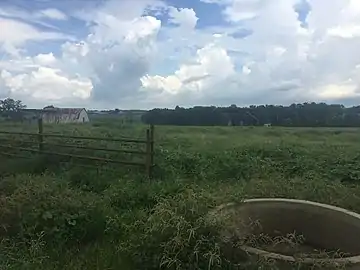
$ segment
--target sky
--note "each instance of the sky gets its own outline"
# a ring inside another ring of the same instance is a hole
[[[259,104],[284,104],[311,102],[340,103],[350,106],[360,104],[360,0],[99,0],[0,0],[0,99],[9,97],[22,100],[29,107],[43,107],[47,105],[66,107],[145,109],[164,107],[207,105],[226,106],[233,104],[244,106]]]

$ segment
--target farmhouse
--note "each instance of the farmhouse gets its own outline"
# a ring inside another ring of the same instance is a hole
[[[87,112],[84,108],[57,108],[50,106],[44,108],[41,113],[41,117],[42,117],[44,123],[82,123],[89,122],[89,118]]]

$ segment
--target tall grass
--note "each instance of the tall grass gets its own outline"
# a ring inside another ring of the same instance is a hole
[[[156,127],[156,152],[154,178],[150,183],[141,171],[115,166],[107,166],[91,169],[65,163],[61,160],[33,156],[29,159],[16,159],[0,158],[0,269],[91,269],[253,269],[259,269],[255,262],[252,266],[238,254],[229,253],[229,247],[220,236],[218,227],[206,219],[207,213],[217,205],[257,197],[281,197],[305,199],[336,205],[360,212],[360,190],[357,185],[360,178],[359,152],[360,146],[355,139],[358,131],[351,129],[304,129],[217,127]],[[140,125],[128,126],[103,122],[81,126],[45,126],[45,130],[70,134],[101,136],[127,136],[142,137],[146,127]]]

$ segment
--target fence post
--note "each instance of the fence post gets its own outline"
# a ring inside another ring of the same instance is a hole
[[[40,154],[43,150],[43,123],[42,118],[39,118],[38,121],[38,140],[39,146],[38,144]]]
[[[150,136],[151,142],[150,146],[151,156],[151,166],[155,165],[154,164],[154,126],[152,123],[150,126]]]
[[[151,138],[150,131],[148,128],[146,131],[146,162],[145,160],[146,173],[149,178],[151,178],[151,167],[152,169],[151,162]]]

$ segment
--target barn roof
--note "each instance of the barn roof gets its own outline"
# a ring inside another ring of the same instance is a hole
[[[85,110],[85,108],[56,108],[52,107],[50,108],[44,108],[42,111],[43,114],[47,114],[68,115],[74,116],[77,118],[78,118],[82,110]]]

